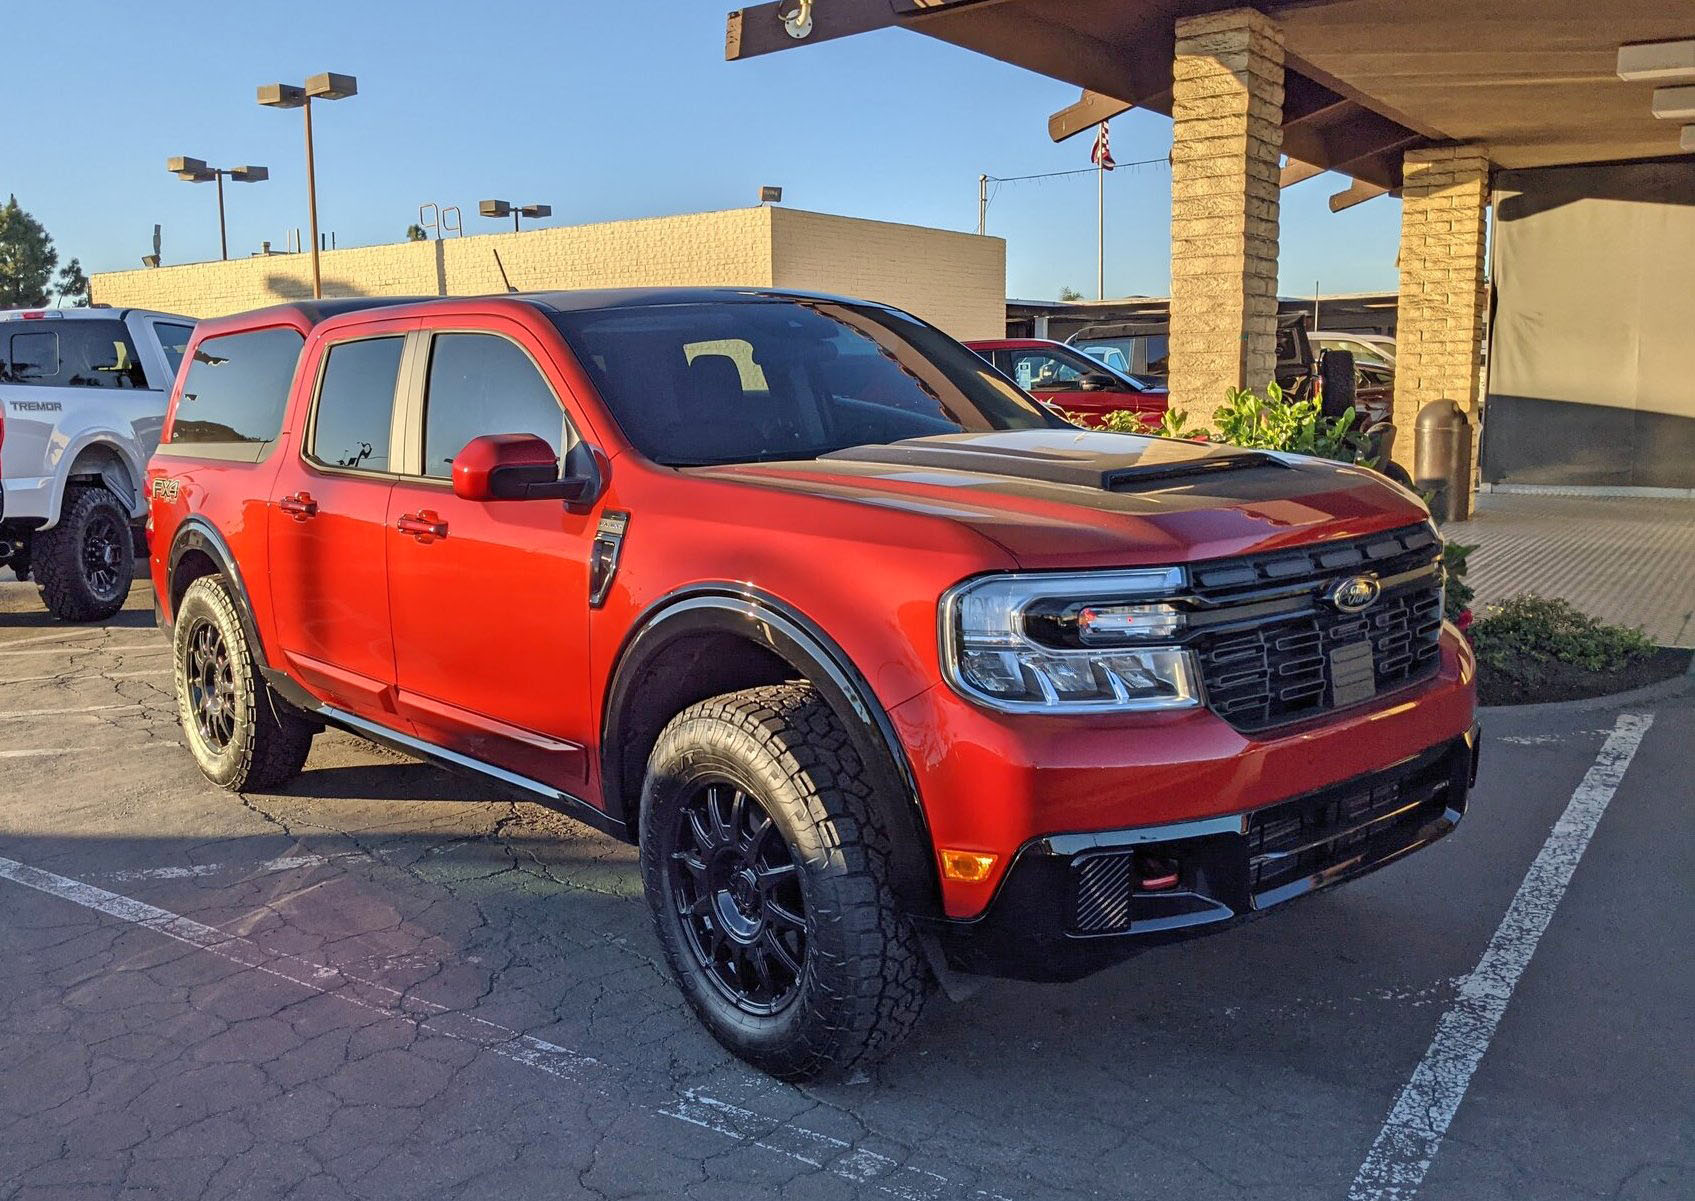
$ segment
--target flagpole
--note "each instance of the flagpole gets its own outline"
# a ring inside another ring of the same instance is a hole
[[[1104,301],[1104,184],[1105,166],[1103,153],[1097,163],[1097,199],[1098,205],[1097,218],[1097,287],[1098,299]]]

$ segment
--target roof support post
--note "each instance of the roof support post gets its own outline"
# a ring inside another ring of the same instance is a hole
[[[1170,386],[1175,406],[1207,416],[1231,387],[1263,388],[1275,373],[1280,159],[1284,92],[1284,50],[1281,29],[1256,9],[1240,8],[1177,21],[1174,67],[1172,181],[1172,276]]]
[[[1409,150],[1403,158],[1403,212],[1399,259],[1396,380],[1393,412],[1397,431],[1394,459],[1412,472],[1415,420],[1420,409],[1431,400],[1450,399],[1475,418],[1480,396],[1480,374],[1487,289],[1485,262],[1490,165],[1486,148],[1474,143]]]

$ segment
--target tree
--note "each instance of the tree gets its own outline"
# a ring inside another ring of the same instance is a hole
[[[1083,299],[1083,296],[1081,292],[1069,286],[1064,286],[1060,291],[1059,300],[1063,302],[1076,301]]]
[[[406,232],[406,239],[410,242],[428,240],[429,234],[419,225],[415,223],[408,226]]]
[[[89,302],[89,282],[81,267],[78,259],[73,258],[59,270],[55,283],[58,305],[87,306]]]
[[[14,193],[0,212],[0,308],[39,307],[48,304],[54,269],[58,263],[58,255],[47,232],[40,222],[20,208]]]

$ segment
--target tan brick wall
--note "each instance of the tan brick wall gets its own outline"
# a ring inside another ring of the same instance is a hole
[[[875,222],[785,208],[773,209],[773,277],[777,286],[830,292],[882,301],[915,314],[961,339],[1004,337],[1006,328],[1005,281],[1006,244],[1003,239],[899,224]]]
[[[1263,387],[1273,376],[1276,362],[1276,291],[1279,230],[1279,168],[1284,80],[1282,35],[1278,27],[1255,9],[1240,8],[1178,21],[1173,96],[1172,212],[1171,392],[1178,405],[1207,416],[1231,386]]]
[[[473,295],[505,291],[499,267],[518,290],[699,285],[796,287],[863,296],[905,307],[961,337],[999,337],[1005,329],[1005,243],[999,239],[778,208],[757,208],[328,251],[320,255],[324,295]],[[134,306],[208,317],[310,296],[310,259],[305,254],[261,257],[92,275],[92,299],[117,306]]]
[[[1412,470],[1414,429],[1418,410],[1431,400],[1452,399],[1476,418],[1486,294],[1485,264],[1489,167],[1486,149],[1475,144],[1410,151],[1405,155],[1394,415],[1397,428],[1396,459]]]

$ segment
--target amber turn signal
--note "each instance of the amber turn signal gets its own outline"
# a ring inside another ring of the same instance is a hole
[[[940,853],[943,876],[950,881],[976,883],[986,880],[997,861],[997,855],[960,850],[942,849]]]

